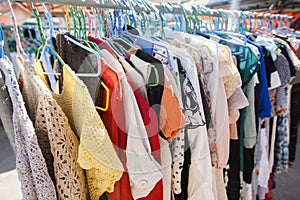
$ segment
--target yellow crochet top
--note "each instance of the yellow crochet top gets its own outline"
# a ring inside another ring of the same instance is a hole
[[[122,164],[119,159],[103,123],[95,108],[94,104],[86,86],[84,84],[75,74],[69,66],[65,65],[63,68],[63,90],[61,94],[57,94],[53,93],[53,96],[59,104],[68,118],[71,126],[74,131],[80,139],[78,157],[78,161],[81,167],[86,170],[87,181],[91,200],[98,200],[101,195],[106,191],[111,192],[114,190],[114,185],[121,177],[124,170]],[[40,70],[36,69],[36,71],[42,78],[43,76]]]

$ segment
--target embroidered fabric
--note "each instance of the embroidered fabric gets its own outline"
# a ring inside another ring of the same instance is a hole
[[[242,86],[242,82],[241,77],[236,65],[234,63],[232,56],[231,51],[228,47],[223,45],[219,45],[219,48],[222,54],[224,55],[225,61],[227,65],[231,72],[232,73],[228,76],[224,76],[223,78],[226,94],[228,100],[234,93],[236,89],[241,87]]]
[[[39,107],[38,109],[40,99],[36,96],[40,93],[35,93],[35,87],[31,82],[31,77],[28,77],[27,70],[25,73],[25,68],[30,67],[30,73],[34,73],[30,63],[32,61],[25,61],[22,59],[17,59],[17,61],[19,72],[19,76],[18,81],[20,88],[25,104],[26,109],[30,118],[33,123],[38,141],[38,143],[41,149],[48,168],[48,172],[54,184],[56,184],[56,183],[53,164],[54,160],[51,152],[49,139],[47,130],[46,128],[45,130],[43,126],[39,126],[42,124],[36,124],[37,114],[39,111]]]
[[[37,96],[37,105],[27,105],[31,107],[36,107],[35,127],[46,132],[49,138],[51,150],[54,160],[53,164],[55,176],[58,199],[87,199],[84,170],[79,165],[77,161],[79,141],[69,125],[67,117],[52,96],[52,95],[43,82],[38,76],[34,74],[34,68],[37,71],[43,72],[39,61],[35,62],[34,67],[29,60],[24,62],[24,69],[20,71],[28,87],[22,90],[26,90],[26,94]]]
[[[90,196],[92,200],[98,200],[101,195],[106,191],[111,192],[114,188],[114,183],[120,179],[123,171],[123,167],[115,151],[104,125],[95,108],[87,88],[79,78],[74,73],[69,66],[65,65],[63,68],[64,79],[63,83],[64,87],[61,94],[52,94],[68,118],[71,126],[74,131],[80,139],[80,142],[78,156],[78,162],[83,169],[86,169],[87,180]]]
[[[13,66],[7,57],[0,59],[0,68],[5,76],[5,83],[7,87],[12,101],[13,109],[13,120],[15,132],[16,152],[16,168],[18,173],[18,177],[21,183],[23,199],[26,200],[34,200],[38,199],[47,200],[53,200],[57,199],[56,194],[55,187],[48,173],[46,163],[41,150],[39,146],[33,125],[27,113],[21,93],[16,78],[13,67]]]

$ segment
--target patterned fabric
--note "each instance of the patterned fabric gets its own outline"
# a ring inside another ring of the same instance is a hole
[[[40,101],[43,101],[43,99],[37,98],[40,94],[40,93],[35,91],[35,85],[31,83],[31,78],[26,70],[29,65],[30,67],[30,71],[29,73],[35,73],[32,71],[34,71],[29,60],[27,61],[21,60],[23,61],[18,62],[19,76],[18,82],[20,86],[20,90],[22,94],[25,104],[26,109],[30,118],[33,123],[38,141],[38,143],[41,149],[48,168],[48,172],[54,184],[56,184],[54,169],[53,165],[54,161],[53,154],[52,156],[50,145],[47,129],[44,128],[41,123],[36,123],[37,117],[38,117],[39,107]]]
[[[286,113],[282,115],[279,115],[278,117],[277,128],[276,132],[275,151],[274,164],[275,170],[278,174],[279,173],[282,171],[287,171],[288,167],[289,155],[289,151],[288,146],[289,148],[288,135],[288,129],[287,131],[288,125],[288,118]]]
[[[279,116],[280,115],[284,113],[287,112],[288,108],[287,95],[287,87],[280,87],[277,89],[276,98],[276,112]]]
[[[225,59],[226,59],[225,62],[229,68],[231,72],[231,74],[223,77],[224,84],[226,92],[227,99],[232,96],[238,87],[239,89],[242,85],[242,82],[241,77],[236,65],[234,63],[232,56],[231,51],[228,47],[223,45],[219,45],[219,48]]]
[[[201,114],[199,105],[197,101],[197,97],[194,89],[192,85],[190,80],[188,79],[186,71],[183,69],[181,69],[180,74],[181,74],[182,86],[182,96],[183,108],[184,108],[183,112],[186,118],[186,128],[191,129],[193,129],[199,126],[204,126],[205,124],[204,118],[203,118]]]
[[[79,141],[69,125],[67,118],[58,104],[53,98],[49,90],[44,83],[34,72],[34,68],[42,73],[43,71],[39,61],[37,61],[34,67],[30,61],[25,61],[24,69],[21,69],[20,72],[25,82],[28,87],[22,89],[22,92],[28,95],[33,95],[37,97],[35,103],[36,105],[27,103],[27,106],[31,109],[36,109],[36,113],[34,123],[36,130],[44,130],[49,139],[51,150],[54,160],[53,164],[55,176],[58,199],[87,199],[84,170],[79,165],[77,161]]]
[[[185,129],[194,129],[200,126],[205,126],[205,121],[201,114],[199,105],[197,101],[197,97],[194,89],[191,82],[187,76],[186,70],[182,67],[179,59],[178,58],[179,66],[178,64],[179,76],[180,80],[182,87],[181,86],[182,94],[183,112],[185,116],[186,124]],[[180,130],[178,136],[172,143],[173,160],[172,167],[173,168],[172,175],[172,183],[175,195],[181,193],[181,174],[183,166],[184,160],[184,151],[188,148],[185,144],[184,130]]]
[[[38,199],[45,200],[53,200],[57,199],[56,194],[55,187],[48,173],[46,164],[37,140],[37,139],[33,125],[27,113],[21,93],[14,72],[13,67],[10,61],[5,57],[0,60],[0,68],[5,76],[5,83],[7,87],[12,101],[13,109],[13,120],[15,133],[16,153],[16,168],[18,173],[18,177],[21,183],[22,194],[24,200],[34,200]]]
[[[290,79],[291,79],[291,75],[288,61],[283,54],[280,53],[277,57],[277,58],[274,63],[277,71],[279,75],[282,86],[283,86],[289,83]]]
[[[196,64],[199,75],[199,81],[200,79],[205,94],[205,98],[208,106],[209,114],[211,117],[212,115],[212,101],[209,89],[208,89],[203,70],[204,67],[211,66],[213,61],[208,55],[208,52],[203,49],[201,53],[201,48],[197,49],[193,47],[192,46],[179,41],[175,39],[171,41],[173,45],[179,48],[183,48],[188,51],[193,58]],[[215,125],[213,120],[211,120],[209,124],[207,124],[208,131],[209,144],[212,163],[213,166],[217,166],[216,142],[216,136]]]
[[[184,160],[184,154],[185,148],[184,143],[185,145],[184,139],[185,141],[184,135],[185,137],[184,129],[178,131],[178,134],[176,138],[172,140],[171,145],[171,151],[173,156],[172,167],[172,187],[175,194],[178,194],[182,192],[181,187],[181,174],[183,166]]]
[[[92,200],[98,200],[101,195],[106,191],[110,192],[114,190],[114,183],[120,179],[123,171],[123,167],[117,155],[103,123],[96,110],[87,88],[79,78],[78,78],[68,65],[63,66],[64,78],[63,86],[64,86],[62,94],[52,94],[61,107],[68,118],[72,129],[80,138],[78,162],[83,169],[86,169],[86,173],[90,196]]]

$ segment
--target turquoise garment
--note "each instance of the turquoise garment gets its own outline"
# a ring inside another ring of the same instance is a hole
[[[242,88],[244,88],[249,82],[253,77],[258,70],[259,68],[259,63],[260,65],[259,59],[255,54],[250,48],[251,47],[239,45],[235,43],[231,43],[230,41],[223,39],[221,39],[219,43],[227,46],[231,49],[232,53],[237,52],[243,52],[241,53],[237,53],[236,57],[238,62],[237,61],[237,66],[241,76],[242,82]]]

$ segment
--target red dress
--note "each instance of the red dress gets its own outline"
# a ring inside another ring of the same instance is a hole
[[[157,162],[161,164],[160,147],[158,132],[158,123],[157,116],[154,110],[150,107],[148,103],[143,97],[139,91],[135,87],[133,83],[128,79],[127,79],[130,85],[133,90],[142,118],[147,132],[150,144],[153,157],[157,160]],[[138,199],[141,200],[163,200],[163,183],[161,179],[155,186],[148,196]]]
[[[107,192],[107,196],[108,200],[133,200],[132,196],[131,191],[129,179],[126,167],[126,156],[125,152],[127,140],[127,135],[125,131],[125,117],[122,97],[121,97],[119,81],[117,74],[109,67],[104,67],[105,63],[103,61],[101,66],[104,70],[101,76],[102,80],[108,88],[110,92],[109,99],[109,106],[107,111],[98,111],[105,126],[107,130],[111,140],[114,145],[116,151],[123,165],[125,171],[124,171],[123,175],[119,181],[114,184],[114,190],[111,194]],[[96,102],[96,106],[97,105],[103,108],[106,101],[106,91],[98,88],[97,90],[98,96],[96,93],[96,100],[97,102],[98,98],[102,104],[100,105]]]

